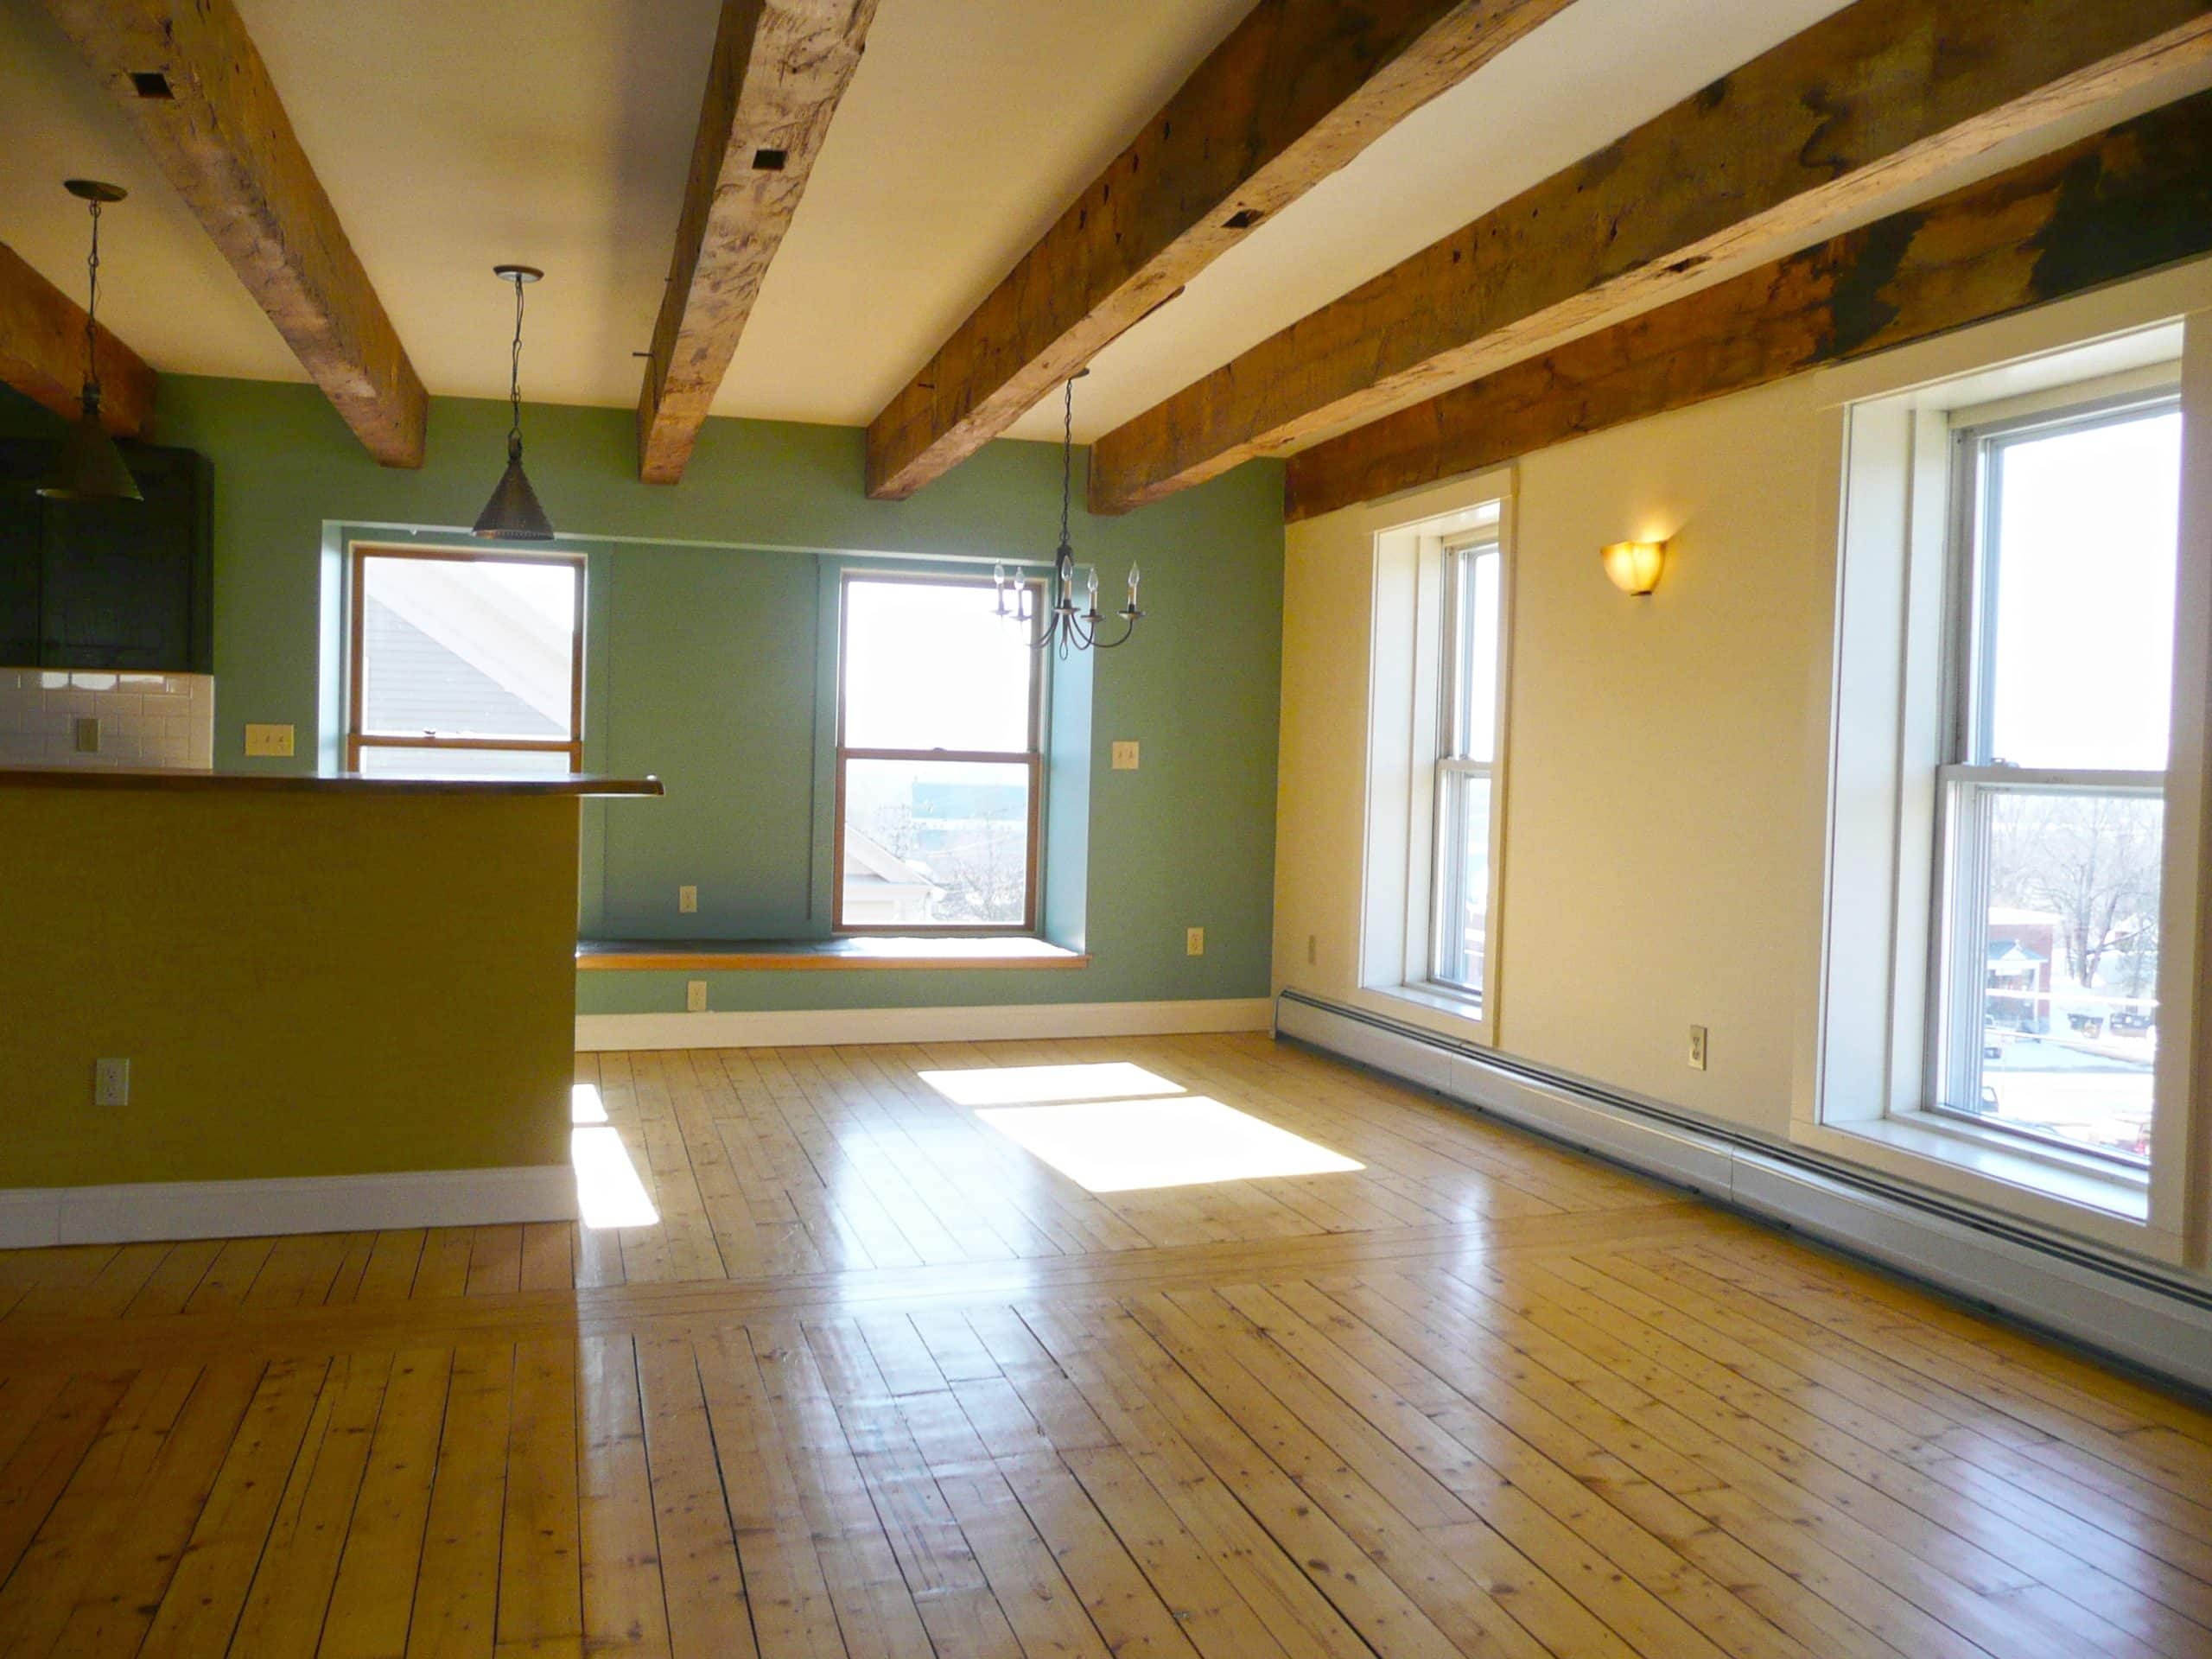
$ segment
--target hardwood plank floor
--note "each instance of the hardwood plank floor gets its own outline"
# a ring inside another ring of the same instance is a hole
[[[1110,1656],[1135,1659],[1478,1655],[1663,1659],[2212,1655],[2212,1417],[2196,1405],[1683,1197],[1304,1052],[1243,1037],[579,1055],[582,1109],[603,1109],[659,1213],[652,1226],[441,1229],[0,1253],[0,1656],[118,1653],[261,1656]],[[1094,1192],[1025,1147],[1090,1173]]]

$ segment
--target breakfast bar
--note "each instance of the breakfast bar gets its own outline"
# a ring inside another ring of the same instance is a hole
[[[79,1227],[116,1236],[112,1217],[92,1217],[127,1186],[146,1236],[175,1236],[181,1220],[224,1231],[224,1183],[257,1182],[255,1226],[269,1228],[268,1184],[308,1178],[359,1177],[362,1184],[302,1185],[303,1202],[359,1205],[326,1226],[435,1222],[442,1203],[480,1221],[489,1206],[515,1220],[569,1213],[569,1135],[580,797],[660,795],[657,779],[315,775],[99,768],[0,769],[0,1033],[7,1135],[0,1139],[0,1236],[15,1243]]]

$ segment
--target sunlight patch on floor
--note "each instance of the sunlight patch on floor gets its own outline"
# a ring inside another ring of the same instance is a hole
[[[966,1107],[995,1107],[1180,1094],[1183,1087],[1132,1063],[1108,1063],[924,1071],[916,1075],[953,1103]]]
[[[603,1124],[608,1122],[608,1116],[598,1087],[593,1084],[582,1083],[572,1085],[571,1112],[571,1124]]]
[[[1364,1166],[1208,1096],[1185,1096],[1169,1100],[1142,1099],[983,1109],[976,1116],[1092,1192],[1119,1192],[1257,1179],[1354,1172]]]
[[[571,1154],[577,1181],[579,1211],[583,1225],[594,1230],[656,1225],[659,1216],[618,1132],[611,1127],[586,1125],[571,1128]]]

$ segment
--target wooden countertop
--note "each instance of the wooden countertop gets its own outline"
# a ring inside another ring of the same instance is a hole
[[[0,766],[0,788],[47,788],[86,790],[149,790],[186,792],[349,793],[376,795],[481,795],[601,797],[655,797],[665,792],[658,778],[626,779],[582,773],[540,777],[482,775],[396,776],[350,772],[315,774],[94,766],[53,767]]]

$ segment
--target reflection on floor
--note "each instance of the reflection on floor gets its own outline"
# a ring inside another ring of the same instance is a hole
[[[2206,1655],[2212,1639],[2212,1415],[1661,1189],[1261,1037],[581,1057],[575,1133],[615,1228],[499,1227],[13,1253],[0,1268],[0,1654],[878,1655],[1447,1656]]]

